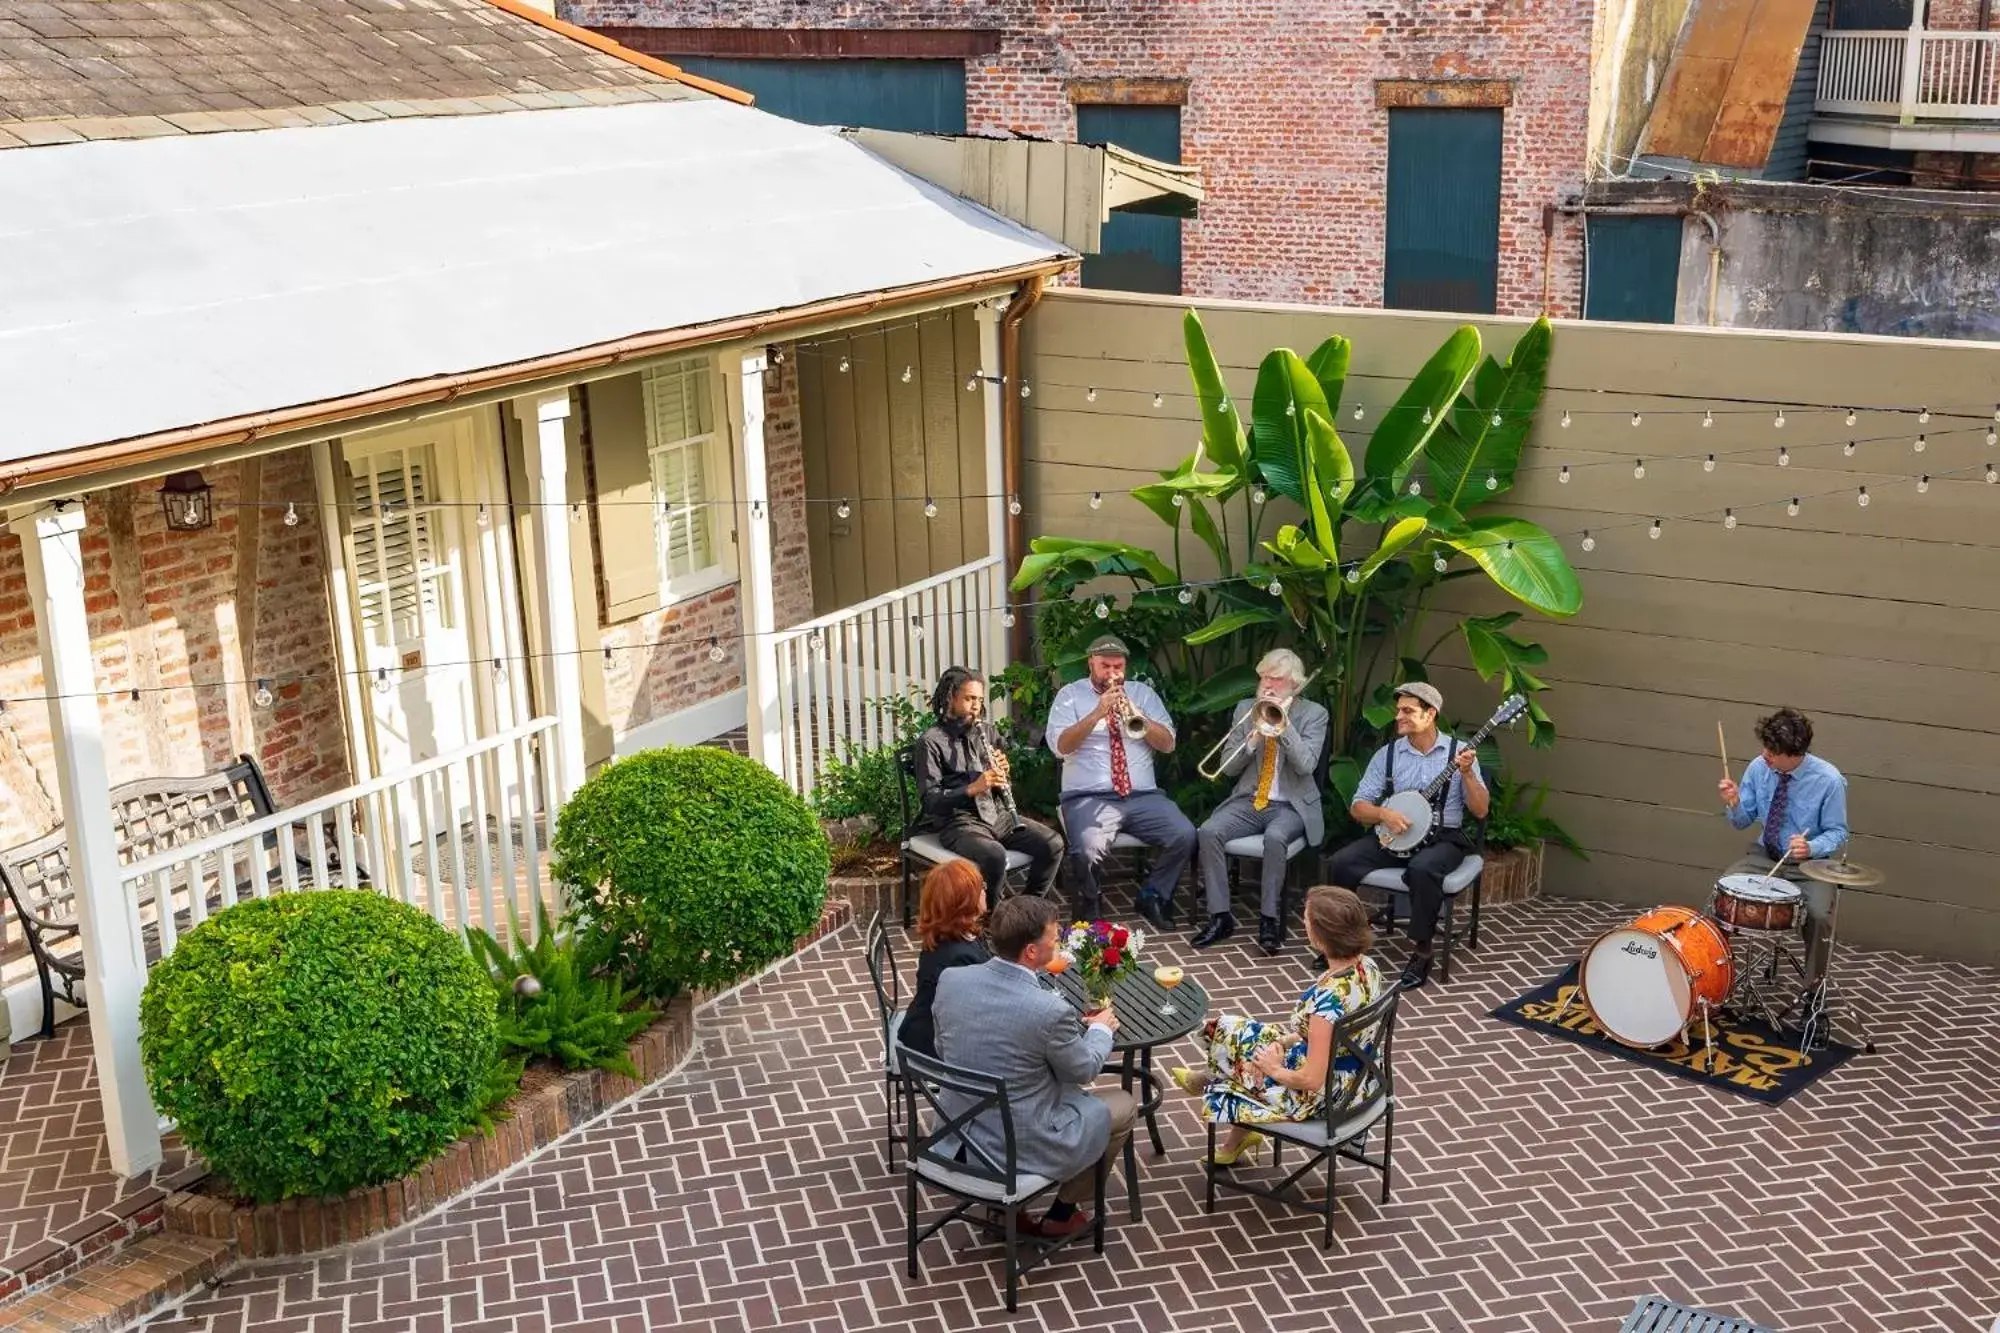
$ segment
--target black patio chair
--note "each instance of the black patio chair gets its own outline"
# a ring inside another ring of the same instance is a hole
[[[1019,1218],[1034,1199],[1057,1190],[1060,1181],[1018,1169],[1016,1136],[1007,1087],[1004,1080],[906,1050],[902,1052],[909,1151],[906,1155],[908,1272],[912,1281],[920,1278],[918,1246],[955,1219],[999,1235],[1005,1247],[1005,1301],[1008,1312],[1016,1311],[1019,1279],[1075,1239],[1090,1235],[1095,1253],[1104,1252],[1107,1167],[1101,1159],[1095,1171],[1093,1225],[1056,1240],[1026,1239],[1034,1256],[1023,1262]],[[976,1119],[997,1120],[1003,1137],[998,1157],[958,1130]],[[921,1191],[926,1186],[957,1199],[956,1206],[920,1230]]]
[[[921,808],[912,806],[911,793],[917,781],[916,749],[913,745],[898,751],[899,782],[898,786],[899,808],[902,825],[899,835],[901,882],[901,921],[906,930],[911,924],[915,896],[912,891],[914,860],[933,866],[964,859],[946,848],[934,833],[922,832],[917,829]],[[1008,880],[1026,871],[1032,863],[1026,853],[1010,849],[1006,852]],[[989,910],[996,904],[989,902]]]
[[[1774,1329],[1738,1318],[1703,1311],[1658,1297],[1640,1299],[1621,1326],[1620,1333],[1778,1333]]]
[[[1443,898],[1435,938],[1440,980],[1449,983],[1455,946],[1460,936],[1458,901],[1470,895],[1465,932],[1467,947],[1476,949],[1479,944],[1479,923],[1484,864],[1485,820],[1468,826],[1473,830],[1472,848],[1462,862],[1442,880]],[[1377,890],[1387,895],[1386,912],[1378,919],[1386,931],[1393,930],[1399,905],[1405,917],[1409,915],[1409,896],[1402,869],[1393,867],[1372,871],[1363,877],[1360,888]]]
[[[1389,1201],[1393,1139],[1393,1084],[1391,1058],[1393,1029],[1401,991],[1393,987],[1379,999],[1334,1023],[1322,1112],[1311,1121],[1258,1124],[1254,1128],[1272,1141],[1272,1167],[1280,1167],[1283,1148],[1287,1143],[1304,1149],[1308,1159],[1298,1169],[1271,1186],[1232,1176],[1232,1168],[1215,1165],[1217,1126],[1211,1121],[1208,1134],[1206,1211],[1213,1212],[1217,1187],[1257,1195],[1295,1209],[1324,1217],[1322,1249],[1331,1249],[1337,1158],[1345,1157],[1382,1173],[1382,1203]],[[1320,1164],[1325,1164],[1326,1186],[1324,1200],[1316,1205],[1294,1186]],[[1380,1156],[1367,1156],[1367,1139],[1378,1125],[1383,1133]],[[1348,1073],[1339,1069],[1344,1058],[1351,1062]]]
[[[885,911],[877,910],[867,930],[867,964],[876,1000],[883,1039],[883,1071],[885,1095],[885,1165],[894,1168],[894,1145],[904,1141],[904,1135],[897,1131],[901,1099],[902,1067],[899,1038],[900,1029],[907,1012],[900,1004],[900,977],[886,925]]]

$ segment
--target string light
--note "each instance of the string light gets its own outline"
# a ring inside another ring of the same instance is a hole
[[[1433,420],[1433,416],[1432,409],[1426,404],[1423,413],[1422,422],[1426,425],[1432,424]]]
[[[903,369],[901,375],[901,382],[907,384],[912,382],[913,378],[913,368],[907,364]]]
[[[1019,516],[1023,511],[1023,506],[1019,494],[1015,493],[1009,495],[1007,502],[1007,512],[1013,516]]]
[[[1283,591],[1282,583],[1277,576],[1273,575],[1267,587],[1268,593],[1274,597],[1281,596]],[[1352,576],[1349,581],[1353,581]]]
[[[1107,620],[1112,612],[1108,599],[1101,599],[1095,604],[1094,613],[1099,620]]]
[[[1791,498],[1786,507],[1788,516],[1795,517],[1799,515],[1801,508],[1800,501],[1798,497]]]
[[[1845,414],[1844,421],[1848,427],[1852,427],[1857,423],[1858,415],[1856,411],[1850,408]]]
[[[1567,429],[1572,425],[1571,412],[1566,408],[1563,412],[1559,423],[1560,427]]]
[[[1152,402],[1153,409],[1161,409],[1164,405],[1164,394],[1157,392],[1153,395]]]
[[[1296,417],[1296,401],[1286,403],[1285,414],[1289,417]],[[1427,407],[1425,418],[1427,424],[1430,420],[1429,409]]]
[[[1984,480],[1986,484],[1992,485],[2000,481],[2000,470],[1996,470],[1995,464],[1989,462],[1984,467]]]
[[[1448,567],[1448,562],[1446,557],[1441,553],[1434,556],[1433,567],[1436,572],[1442,573],[1447,571]]]
[[[1917,453],[1921,453],[1925,452],[1927,445],[1926,435],[1920,434],[1916,438],[1913,447],[1913,451]]]
[[[1662,535],[1662,519],[1654,518],[1649,531],[1649,538],[1657,540]]]
[[[843,374],[849,373],[851,366],[850,358],[846,355],[842,355],[838,362],[838,371]]]
[[[1931,419],[1931,412],[1927,405],[1922,407],[1918,416],[1918,420],[1919,424],[1928,424]]]
[[[1359,567],[1355,566],[1349,568],[1346,573],[1346,580],[1351,586],[1359,583],[1361,577]]]
[[[772,364],[782,366],[786,358],[785,349],[781,346],[773,345],[768,352],[768,357]]]
[[[1704,409],[1703,418],[1701,423],[1704,428],[1712,428],[1714,424],[1713,411]]]
[[[967,393],[971,393],[977,390],[979,383],[979,376],[975,373],[973,374],[968,374],[964,382],[964,389]]]
[[[1773,423],[1774,428],[1783,429],[1787,421],[1781,406],[1777,411],[1774,418]]]
[[[1783,467],[1788,467],[1791,461],[1788,449],[1781,447],[1778,452],[1778,466]]]
[[[1985,432],[1984,441],[1989,448],[2000,442],[2000,432],[1990,428]]]
[[[711,635],[707,652],[709,660],[713,663],[722,663],[726,658],[727,654],[720,644],[718,636]]]
[[[1490,420],[1491,427],[1500,427],[1503,423],[1501,413],[1497,410],[1492,413]]]
[[[764,503],[762,499],[753,499],[750,504],[750,516],[753,521],[762,521],[764,517]]]
[[[490,528],[491,519],[488,504],[481,503],[478,508],[475,520],[477,526],[482,529]]]
[[[1031,385],[1024,380],[1019,387],[1019,396],[1024,399],[1031,397],[1032,391]]]
[[[1174,508],[1181,508],[1185,506],[1185,496],[1177,491],[1172,494],[1171,501]]]
[[[1703,464],[1703,471],[1709,473],[1713,473],[1716,468],[1716,457],[1712,452],[1705,457]]]
[[[1017,618],[1013,610],[1010,608],[1003,612],[1001,619],[1003,627],[1011,629],[1017,624]]]
[[[1095,386],[1089,386],[1085,396],[1088,403],[1096,403],[1099,392]]]
[[[282,520],[284,525],[288,527],[295,527],[299,525],[300,517],[293,502],[287,502],[286,509]]]
[[[1919,478],[1916,488],[1919,494],[1927,493],[1930,488],[1930,478],[1927,473]]]
[[[1265,488],[1261,483],[1253,484],[1250,494],[1252,504],[1260,506],[1267,502],[1267,493]]]
[[[1182,586],[1177,595],[1178,602],[1183,605],[1191,605],[1194,600],[1194,593],[1191,587]]]
[[[844,497],[836,502],[835,511],[837,518],[844,520],[850,518],[852,511],[851,501]]]
[[[1849,457],[1853,457],[1857,450],[1857,442],[1850,440],[1843,445],[1842,451],[1844,456]]]
[[[825,653],[826,643],[824,632],[815,628],[807,637],[808,649],[817,656]]]
[[[274,700],[274,696],[269,686],[268,680],[260,679],[257,684],[253,699],[254,703],[261,708],[267,708],[271,706]]]
[[[140,690],[136,687],[132,687],[129,692],[129,699],[133,704],[137,704],[141,701],[140,696]]]
[[[912,636],[916,639],[921,640],[925,637],[925,628],[922,616],[918,614],[912,614],[910,620]]]
[[[1413,477],[1410,481],[1408,487],[1408,493],[1413,496],[1421,495],[1422,491],[1422,485],[1421,480]]]
[[[1089,507],[1093,510],[1101,509],[1103,502],[1102,491],[1092,491],[1089,500]]]
[[[605,665],[608,669],[613,663],[613,647],[607,643],[602,650]]]
[[[1633,475],[1637,479],[1643,479],[1646,475],[1646,469],[1643,460],[1635,460]]]
[[[1589,552],[1594,551],[1596,544],[1595,540],[1587,529],[1583,533],[1580,545],[1583,552]]]
[[[1857,501],[1858,506],[1865,508],[1870,504],[1870,498],[1866,485],[1861,485],[1858,490]]]
[[[922,512],[926,519],[935,519],[939,511],[935,500],[927,496],[924,503]]]
[[[1569,465],[1563,464],[1560,468],[1558,476],[1558,481],[1562,484],[1568,484],[1571,477]]]
[[[1225,414],[1229,414],[1234,410],[1230,399],[1226,396],[1219,402],[1219,410]],[[2000,413],[1996,413],[1996,420],[2000,420]]]
[[[390,693],[391,685],[386,668],[378,668],[375,689],[378,694],[385,696]]]
[[[1638,411],[1634,411],[1631,416],[1631,425],[1635,428],[1639,427],[1642,423],[1642,415]]]
[[[1490,491],[1496,490],[1499,484],[1495,472],[1489,471],[1485,479],[1485,488]]]
[[[1727,529],[1733,530],[1737,525],[1737,519],[1733,512],[1733,509],[1726,508],[1723,519],[1723,526]]]
[[[1352,419],[1356,421],[1363,420],[1365,413],[1364,408],[1362,404],[1358,403],[1353,407]]]

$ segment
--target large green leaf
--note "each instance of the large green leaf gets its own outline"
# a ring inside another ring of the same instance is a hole
[[[1190,308],[1184,318],[1184,338],[1188,363],[1203,417],[1203,441],[1209,455],[1226,469],[1241,469],[1244,459],[1244,430],[1240,414],[1231,398],[1197,312]]]
[[[1184,642],[1191,646],[1197,646],[1218,640],[1253,625],[1280,623],[1284,616],[1277,606],[1273,605],[1262,608],[1248,608],[1229,611],[1186,636]]]
[[[1543,615],[1562,617],[1574,615],[1582,608],[1581,586],[1557,539],[1537,525],[1523,519],[1504,516],[1483,516],[1470,519],[1462,530],[1444,535],[1441,540],[1474,560],[1501,589]]]
[[[1069,570],[1079,573],[1114,574],[1142,574],[1156,583],[1173,583],[1178,580],[1172,571],[1154,552],[1125,543],[1100,542],[1063,538],[1040,537],[1030,541],[1031,554],[1024,558],[1011,584],[1014,591],[1024,590],[1060,571]]]
[[[1520,335],[1504,366],[1489,355],[1425,452],[1426,465],[1440,495],[1456,505],[1467,506],[1508,490],[1544,391],[1552,347],[1552,328],[1545,315]],[[1485,484],[1490,473],[1496,485],[1490,491]]]
[[[1360,579],[1364,582],[1386,563],[1428,530],[1428,521],[1420,516],[1399,520],[1384,535],[1377,549],[1364,560],[1359,569]]]
[[[1418,372],[1373,432],[1366,454],[1366,470],[1371,478],[1386,478],[1393,486],[1400,487],[1415,460],[1442,427],[1449,410],[1478,365],[1481,345],[1477,329],[1467,324],[1454,332]]]
[[[1258,685],[1254,665],[1239,664],[1228,668],[1207,680],[1190,695],[1182,699],[1181,706],[1184,715],[1204,715],[1216,713],[1230,707],[1254,691]]]
[[[1270,488],[1298,504],[1305,505],[1304,482],[1306,470],[1306,423],[1310,411],[1330,419],[1331,411],[1317,381],[1296,352],[1283,347],[1268,354],[1261,365],[1254,395],[1252,432],[1254,459],[1258,470]]]
[[[1273,540],[1264,543],[1266,549],[1295,567],[1317,571],[1325,569],[1330,562],[1304,531],[1296,526],[1288,524],[1281,528]]]
[[[1230,577],[1234,572],[1229,550],[1213,518],[1203,500],[1191,495],[1187,501],[1191,526],[1194,532],[1214,556],[1220,575]]]
[[[1339,522],[1343,507],[1352,494],[1354,477],[1352,459],[1331,420],[1308,408],[1306,413],[1309,471],[1307,488],[1309,505],[1314,524],[1314,536],[1322,553],[1329,559],[1338,558]]]
[[[1318,382],[1331,412],[1337,412],[1344,392],[1344,384],[1348,374],[1352,343],[1347,338],[1336,334],[1325,340],[1306,360],[1307,367]]]

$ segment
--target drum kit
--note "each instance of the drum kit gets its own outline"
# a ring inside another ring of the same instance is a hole
[[[1801,886],[1776,875],[1728,874],[1717,881],[1707,914],[1679,906],[1660,906],[1598,936],[1583,953],[1576,992],[1603,1032],[1624,1045],[1650,1049],[1677,1039],[1687,1046],[1698,1019],[1708,1060],[1713,1058],[1713,1017],[1723,1012],[1760,1014],[1774,1027],[1780,1027],[1797,1011],[1800,1055],[1826,1046],[1832,1030],[1829,978],[1791,945],[1807,919]],[[1880,871],[1847,860],[1841,857],[1806,861],[1798,869],[1807,879],[1831,886],[1834,898],[1825,919],[1825,940],[1815,941],[1814,955],[1829,960],[1840,888],[1877,886],[1885,880]],[[1800,988],[1789,1004],[1779,1004],[1780,964],[1790,964]],[[1857,1013],[1853,1016],[1867,1051],[1875,1050]]]

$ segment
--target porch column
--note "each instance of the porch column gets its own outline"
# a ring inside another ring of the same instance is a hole
[[[1001,620],[1002,607],[1012,598],[1007,588],[1012,572],[1007,560],[1009,527],[1005,489],[1004,416],[1003,394],[1008,387],[998,381],[1002,359],[1000,324],[1010,300],[1003,298],[980,305],[975,312],[979,333],[979,352],[983,381],[985,484],[989,552],[1001,561],[990,582],[997,591],[983,630],[984,670],[989,679],[1007,666],[1009,635]],[[1005,713],[1005,701],[988,687],[996,713]]]
[[[553,757],[558,797],[565,802],[578,789],[584,778],[582,695],[577,614],[572,580],[567,465],[566,423],[571,409],[567,390],[512,400],[521,425],[536,544],[542,561],[539,596],[552,705],[559,723]],[[557,811],[547,812],[552,823]]]
[[[762,349],[741,358],[736,387],[741,424],[740,449],[746,518],[738,528],[744,537],[741,594],[749,753],[781,777],[785,776],[784,749],[781,736],[773,578],[771,510],[764,426],[764,377],[768,362]]]
[[[80,502],[61,502],[61,508],[21,511],[15,516],[36,623],[51,721],[53,749],[84,961],[87,1008],[111,1162],[126,1177],[140,1175],[162,1162],[160,1122],[148,1090],[139,1048],[139,1003],[146,977],[135,904],[123,890],[86,604],[80,538],[86,515]]]

